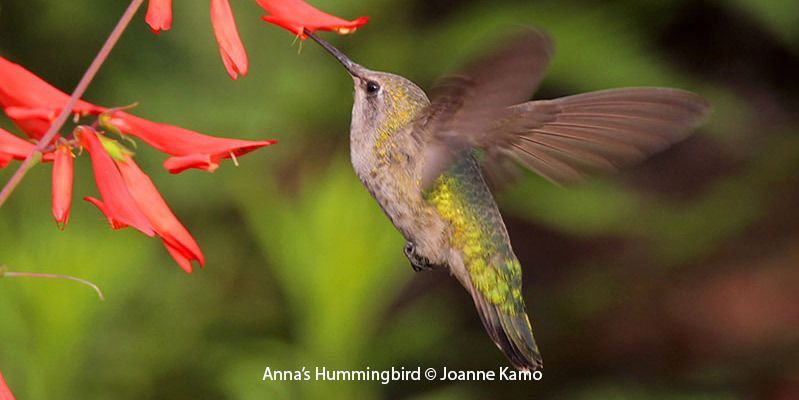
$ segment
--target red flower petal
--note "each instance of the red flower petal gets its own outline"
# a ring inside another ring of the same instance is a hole
[[[129,225],[120,221],[117,219],[112,217],[113,211],[107,207],[105,203],[98,199],[90,196],[85,196],[84,200],[92,204],[98,208],[106,217],[108,221],[112,228],[116,230],[128,227]]]
[[[111,122],[123,132],[138,137],[151,146],[161,151],[177,157],[177,159],[168,159],[165,165],[170,164],[170,172],[177,173],[188,168],[198,168],[211,171],[217,167],[220,160],[234,156],[240,156],[256,149],[276,143],[274,140],[251,141],[245,140],[222,138],[205,135],[172,125],[162,124],[143,119],[123,112],[116,112],[113,117]]]
[[[192,273],[192,268],[191,261],[194,259],[188,257],[179,249],[171,245],[165,241],[163,243],[167,251],[170,255],[183,270],[188,273]]]
[[[211,20],[217,42],[219,47],[223,62],[228,72],[232,79],[237,79],[238,75],[245,76],[248,71],[248,61],[246,53],[238,33],[230,5],[228,0],[211,0],[210,5]]]
[[[70,208],[72,197],[72,188],[74,173],[73,156],[71,150],[68,146],[62,145],[57,148],[55,155],[55,159],[53,169],[52,183],[53,187],[52,192],[52,211],[57,224],[62,230],[65,228],[69,217]]]
[[[13,395],[7,385],[3,377],[2,373],[0,373],[0,400],[15,400],[14,396]]]
[[[0,104],[3,108],[12,107],[49,109],[58,108],[63,108],[69,100],[69,96],[46,82],[21,66],[11,62],[0,56]],[[105,109],[79,99],[74,109],[75,113],[99,114]]]
[[[193,154],[187,156],[171,157],[164,161],[163,167],[173,174],[177,174],[192,168],[213,172],[219,167],[219,159],[213,160],[211,156],[207,154]]]
[[[29,137],[35,139],[41,138],[48,130],[52,122],[57,116],[57,110],[50,108],[25,108],[12,106],[5,108],[6,115]]]
[[[311,31],[321,30],[334,31],[340,34],[347,34],[351,33],[368,22],[368,17],[361,17],[351,21],[348,21],[321,11],[301,0],[257,0],[258,4],[267,11],[270,15],[261,18],[265,21],[277,25],[292,32],[302,39],[306,38],[303,29],[307,29]]]
[[[145,20],[153,32],[157,34],[164,30],[170,30],[172,23],[172,0],[150,0],[148,4],[148,8]]]
[[[9,116],[25,133],[34,138],[40,138],[50,126],[49,120],[53,119],[59,110],[66,106],[69,100],[69,96],[46,82],[21,66],[0,57],[0,105]],[[76,114],[101,114],[105,109],[79,99],[73,110]],[[46,120],[45,116],[53,115]]]
[[[187,168],[198,168],[211,171],[218,167],[222,159],[243,155],[255,149],[277,143],[273,140],[254,141],[220,138],[205,135],[175,126],[152,122],[118,110],[110,122],[124,132],[140,138],[156,149],[177,157],[166,162],[171,167],[166,167],[173,173],[177,173]],[[0,104],[12,120],[31,137],[40,138],[49,128],[53,119],[69,100],[67,95],[20,66],[0,57]],[[231,38],[230,28],[235,35],[235,28],[232,24],[232,13],[227,23],[224,15],[226,3],[212,3],[213,14],[219,18],[215,24],[224,33],[219,35],[226,40]],[[226,42],[219,41],[225,54],[229,54],[237,69],[242,74],[246,73],[246,56],[241,47],[241,54],[237,55],[236,44],[228,50]],[[80,100],[76,105],[74,112],[81,115],[98,115],[108,110]],[[7,152],[0,160],[0,165],[7,165],[10,161]],[[44,161],[52,160],[52,154],[44,154]],[[116,227],[123,221],[114,221]]]
[[[183,165],[188,165],[184,157],[188,157],[197,168],[212,170],[216,168],[220,160],[245,154],[258,148],[277,143],[272,140],[252,141],[213,137],[171,125],[157,123],[133,116],[120,110],[112,116],[111,123],[124,132],[140,138],[157,149],[179,158],[168,162]],[[68,101],[68,96],[23,68],[0,57],[0,104],[15,123],[31,137],[39,138],[44,134],[59,111]],[[80,100],[74,110],[77,115],[98,115],[108,110]],[[246,73],[246,57],[243,65],[234,47],[233,51],[228,49],[239,73]],[[175,173],[186,168],[179,166],[171,169]],[[218,21],[220,27],[227,24]],[[207,160],[198,164],[199,159]],[[233,26],[228,24],[223,30]],[[219,21],[225,21],[223,16]]]
[[[5,167],[12,159],[23,160],[32,152],[35,147],[35,145],[0,128],[0,168]]]
[[[23,160],[34,150],[35,145],[0,128],[0,161],[0,168],[5,167],[12,160]],[[53,161],[54,157],[53,152],[43,153],[41,161],[46,162]]]
[[[202,267],[205,261],[204,256],[195,240],[174,215],[150,179],[135,163],[130,156],[126,156],[125,161],[115,161],[131,195],[152,225],[155,231],[162,239],[168,251],[179,265],[187,272],[192,272],[191,260],[197,260]]]
[[[142,212],[134,199],[129,192],[121,175],[114,162],[103,146],[93,129],[85,126],[80,126],[75,130],[75,135],[88,152],[91,158],[97,187],[104,202],[90,197],[84,199],[98,207],[107,218],[113,229],[119,229],[126,226],[131,226],[148,236],[153,237],[155,232],[150,222]]]

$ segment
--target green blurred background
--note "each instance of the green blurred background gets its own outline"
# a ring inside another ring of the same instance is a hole
[[[137,159],[205,251],[207,268],[186,276],[157,242],[131,230],[110,231],[101,213],[80,198],[96,194],[87,157],[78,158],[73,212],[66,232],[57,231],[49,211],[50,166],[35,168],[0,213],[0,262],[11,270],[70,274],[97,282],[109,298],[101,303],[90,289],[69,282],[14,278],[0,279],[0,368],[19,399],[397,399],[551,398],[555,399],[799,399],[799,113],[799,2],[792,0],[540,0],[464,1],[442,0],[314,0],[311,4],[344,17],[371,16],[373,20],[353,36],[323,35],[366,67],[400,73],[429,88],[436,77],[519,24],[547,29],[558,43],[556,57],[537,97],[544,98],[618,86],[674,86],[700,92],[714,104],[714,117],[696,136],[636,168],[577,188],[560,189],[531,174],[497,197],[525,273],[525,296],[545,361],[544,381],[530,383],[444,382],[263,382],[264,369],[425,367],[492,370],[508,364],[484,333],[469,297],[446,272],[413,273],[402,253],[403,241],[353,175],[347,158],[352,82],[332,59],[307,41],[299,55],[291,35],[258,19],[262,12],[253,1],[231,1],[250,60],[250,75],[233,83],[225,74],[211,29],[207,1],[174,0],[174,30],[153,36],[139,14],[85,98],[108,107],[140,102],[134,114],[220,136],[282,141],[242,158],[238,169],[228,162],[212,174],[192,170],[172,177],[160,165],[164,156],[142,144]],[[123,10],[126,1],[0,0],[0,55],[22,64],[65,91],[71,90]],[[7,180],[14,168],[0,170],[0,181]],[[17,132],[3,117],[1,125]]]

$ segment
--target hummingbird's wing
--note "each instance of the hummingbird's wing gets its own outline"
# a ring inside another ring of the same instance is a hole
[[[430,145],[425,155],[426,163],[423,182],[426,188],[452,162],[453,156],[465,145],[480,147],[476,142],[490,129],[493,122],[508,115],[508,107],[529,100],[538,86],[553,53],[553,43],[546,33],[531,29],[525,29],[504,41],[492,51],[469,65],[463,72],[444,77],[433,89],[429,111],[424,119],[419,121],[416,131],[421,133]]]
[[[709,103],[702,97],[683,90],[663,88],[626,88],[592,92],[550,100],[531,101],[511,107],[508,114],[483,133],[481,139],[468,139],[473,146],[484,150],[489,162],[511,158],[556,184],[567,184],[583,181],[586,176],[599,172],[611,172],[641,161],[650,155],[663,150],[690,135],[704,120],[710,109]]]
[[[481,149],[485,155],[483,165],[489,178],[503,174],[510,160],[518,162],[556,184],[578,183],[591,173],[613,171],[635,163],[687,137],[704,119],[710,108],[708,102],[698,95],[686,91],[663,88],[633,88],[606,90],[549,100],[527,102],[539,83],[553,51],[552,43],[546,34],[531,29],[508,41],[496,51],[472,64],[467,73],[455,75],[442,80],[433,93],[429,112],[418,128],[427,142],[422,182],[425,189],[451,165],[455,155],[465,148]]]

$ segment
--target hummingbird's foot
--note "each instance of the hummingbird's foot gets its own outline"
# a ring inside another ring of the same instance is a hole
[[[424,270],[432,270],[437,268],[438,266],[431,263],[429,259],[417,253],[415,245],[412,242],[408,241],[404,247],[403,251],[405,255],[408,259],[413,270],[417,272]]]

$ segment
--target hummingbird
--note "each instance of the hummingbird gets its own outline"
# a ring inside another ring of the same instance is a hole
[[[418,85],[399,75],[366,69],[306,28],[305,33],[340,62],[355,82],[350,132],[350,160],[359,179],[406,241],[403,251],[414,270],[447,269],[470,294],[486,332],[515,368],[526,371],[542,369],[543,364],[522,296],[522,268],[513,251],[506,227],[484,176],[506,176],[509,164],[520,164],[559,186],[579,182],[598,172],[611,172],[635,163],[689,136],[710,111],[709,103],[699,95],[679,89],[642,87],[604,90],[553,99],[530,101],[552,56],[554,45],[546,33],[530,28],[509,36],[483,57],[479,57],[460,72],[443,77],[428,96]]]

